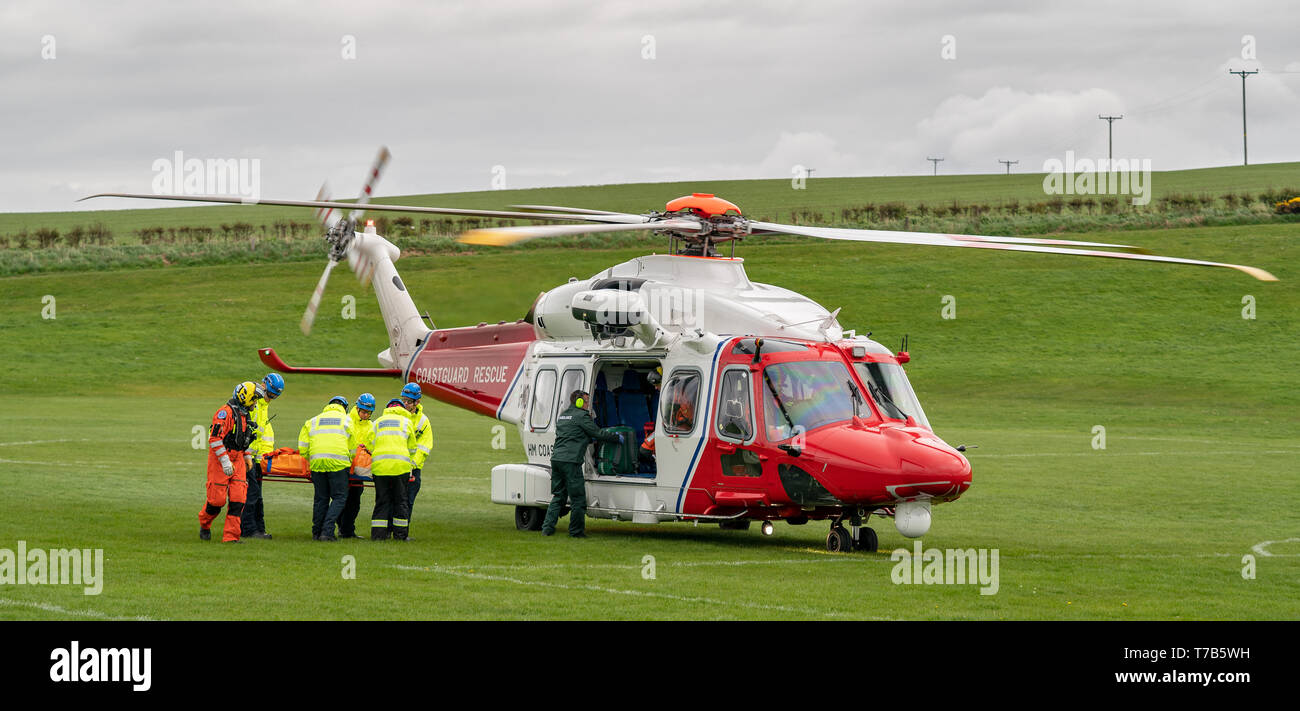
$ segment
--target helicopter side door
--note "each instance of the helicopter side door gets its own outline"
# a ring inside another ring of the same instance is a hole
[[[748,364],[734,364],[725,367],[719,375],[717,385],[717,404],[711,424],[709,454],[711,461],[713,498],[719,506],[749,506],[764,502],[763,468],[769,457],[761,448],[754,396],[755,375]]]

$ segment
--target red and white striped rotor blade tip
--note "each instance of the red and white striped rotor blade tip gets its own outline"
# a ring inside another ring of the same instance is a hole
[[[361,193],[357,201],[357,206],[363,206],[370,202],[374,188],[378,183],[384,169],[392,155],[386,146],[381,146],[375,160],[369,172]],[[364,209],[357,209],[352,211],[350,217],[355,222],[359,222],[364,213]]]
[[[318,220],[327,230],[332,227],[335,222],[341,218],[334,208],[319,207],[313,211]],[[332,200],[328,180],[322,184],[314,201],[321,202],[329,202]]]

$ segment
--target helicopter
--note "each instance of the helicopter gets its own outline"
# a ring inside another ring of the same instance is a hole
[[[750,280],[735,243],[764,234],[798,235],[811,238],[1073,255],[1235,269],[1267,282],[1277,278],[1257,267],[1152,255],[1134,246],[1040,238],[940,234],[790,225],[750,219],[735,204],[709,193],[692,193],[645,214],[543,205],[516,205],[512,211],[374,204],[368,201],[389,152],[383,148],[356,203],[333,202],[324,187],[315,201],[257,200],[257,204],[314,208],[325,229],[330,258],[300,324],[308,334],[330,273],[341,260],[374,291],[390,341],[376,368],[289,366],[268,346],[257,351],[263,364],[282,373],[396,378],[417,384],[434,399],[517,426],[527,461],[498,464],[491,469],[491,502],[513,507],[518,530],[538,531],[551,496],[550,459],[557,416],[575,391],[589,393],[596,424],[629,433],[626,446],[639,452],[615,466],[610,458],[589,455],[584,467],[589,516],[639,524],[685,521],[746,530],[756,521],[765,535],[773,535],[773,523],[829,522],[825,546],[830,552],[876,551],[880,541],[869,517],[891,518],[898,533],[912,539],[929,532],[933,505],[957,500],[973,485],[965,446],[952,446],[936,435],[902,366],[911,361],[905,340],[898,352],[841,325],[835,312],[792,290]],[[475,245],[512,245],[530,239],[605,232],[650,231],[668,237],[668,253],[640,256],[543,292],[518,321],[440,329],[418,310],[395,266],[401,250],[377,233],[372,220],[360,225],[365,210],[529,220],[550,223],[468,230],[457,239]],[[82,198],[112,197],[248,204],[239,197],[104,193]]]

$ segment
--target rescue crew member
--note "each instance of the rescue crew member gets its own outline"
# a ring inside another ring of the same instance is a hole
[[[388,403],[383,413],[374,423],[368,448],[372,453],[372,474],[374,478],[376,500],[371,523],[371,537],[373,541],[387,540],[389,536],[398,541],[407,541],[409,529],[409,510],[405,487],[412,468],[412,456],[416,448],[415,430],[408,411],[404,407],[400,398],[393,398]]]
[[[343,396],[333,396],[321,413],[305,422],[299,434],[299,453],[308,459],[315,493],[313,508],[312,538],[321,541],[336,541],[335,526],[344,508],[352,456],[356,441],[346,409],[348,402]]]
[[[646,435],[638,452],[640,462],[654,466],[656,457],[655,452],[655,432],[654,421],[645,423]],[[656,404],[659,398],[658,394],[662,384],[662,367],[648,373],[648,380],[655,390],[654,400]],[[652,408],[652,417],[654,408]]]
[[[418,384],[413,382],[405,385],[401,393],[402,406],[409,412],[416,433],[417,445],[412,457],[412,470],[407,485],[408,514],[413,513],[414,502],[421,487],[421,471],[431,451],[432,441],[431,424],[424,412],[420,400],[423,395]]]
[[[543,536],[553,535],[567,496],[570,506],[569,536],[577,538],[585,538],[585,523],[586,495],[582,464],[586,449],[593,439],[609,442],[617,441],[621,443],[625,440],[622,434],[604,432],[597,426],[588,410],[590,397],[584,390],[574,390],[569,397],[570,405],[557,418],[556,435],[551,458],[551,484],[552,496],[542,528]]]
[[[257,388],[261,397],[257,399],[250,413],[250,419],[256,437],[250,449],[251,461],[247,476],[248,490],[241,523],[244,536],[253,538],[266,539],[272,538],[265,526],[262,492],[262,456],[274,451],[274,432],[269,420],[269,402],[279,397],[284,388],[284,379],[278,373],[268,373]]]
[[[684,381],[678,380],[672,391],[673,399],[670,405],[670,414],[669,421],[671,425],[666,429],[682,433],[690,432],[694,426],[694,392],[688,393]]]
[[[222,542],[240,543],[241,517],[246,499],[247,480],[244,456],[254,437],[247,412],[258,396],[254,383],[246,381],[236,386],[229,401],[214,414],[209,432],[206,495],[206,503],[199,513],[200,539],[205,541],[211,538],[210,525],[223,507],[227,505]]]
[[[372,418],[376,403],[374,395],[370,393],[361,393],[349,414],[357,446],[353,453],[353,463],[344,507],[338,522],[339,538],[361,538],[355,532],[355,522],[360,510],[361,500],[364,489],[363,480],[358,478],[354,482],[353,477],[369,477],[371,473],[369,464],[362,466],[359,462],[363,461],[362,454],[369,455],[366,443],[372,440],[373,422]]]

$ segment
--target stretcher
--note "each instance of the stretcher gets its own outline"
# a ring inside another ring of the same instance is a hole
[[[311,474],[307,460],[294,448],[281,448],[261,456],[262,477],[263,481],[281,481],[311,483]],[[360,448],[354,459],[354,467],[349,476],[349,487],[373,487],[373,478],[369,473],[370,455]]]

